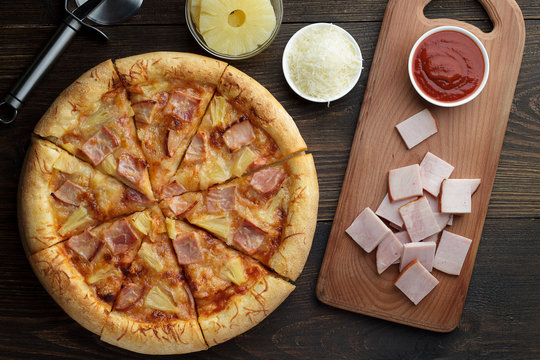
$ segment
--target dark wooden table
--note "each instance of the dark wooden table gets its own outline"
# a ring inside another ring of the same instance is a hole
[[[286,359],[422,359],[439,358],[540,359],[540,2],[536,0],[517,0],[525,18],[527,37],[524,56],[487,217],[467,299],[459,327],[450,334],[439,334],[399,325],[326,306],[315,298],[315,287],[349,155],[350,148],[386,3],[382,0],[313,0],[285,0],[283,23],[278,37],[269,49],[252,59],[233,63],[267,87],[293,116],[315,158],[320,184],[319,221],[310,257],[293,293],[280,307],[258,326],[237,338],[204,352],[175,358]],[[144,357],[108,345],[70,319],[46,293],[30,269],[18,237],[16,195],[20,168],[34,125],[59,93],[87,69],[106,59],[159,50],[183,51],[204,54],[187,31],[184,15],[184,0],[146,0],[136,16],[122,25],[101,28],[111,37],[107,43],[80,34],[33,93],[14,124],[0,128],[0,358],[111,359]],[[360,44],[365,61],[365,69],[358,84],[348,96],[329,105],[308,103],[295,95],[285,82],[281,68],[281,57],[285,44],[295,31],[312,22],[333,22],[347,29]],[[0,6],[0,96],[10,88],[55,30],[62,1],[54,0],[49,8],[44,0],[2,0]],[[487,31],[491,25],[482,7],[475,1],[435,0],[424,10],[428,17],[450,17],[470,22]]]

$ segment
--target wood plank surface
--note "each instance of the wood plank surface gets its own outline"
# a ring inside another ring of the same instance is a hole
[[[321,190],[319,222],[308,264],[296,284],[297,288],[281,307],[259,326],[231,341],[203,353],[181,356],[155,358],[196,359],[429,359],[433,358],[456,359],[540,359],[540,328],[537,321],[540,304],[539,270],[540,196],[540,74],[538,66],[540,42],[540,2],[533,0],[518,0],[526,21],[527,36],[523,60],[481,242],[462,317],[458,328],[450,334],[439,334],[399,325],[327,306],[316,299],[315,286],[345,172],[365,88],[386,4],[386,0],[350,1],[285,1],[284,23],[276,40],[268,50],[249,60],[233,64],[253,76],[276,96],[295,119],[315,158]],[[35,90],[16,123],[2,128],[0,149],[0,258],[0,304],[0,359],[119,359],[148,358],[109,346],[71,320],[53,301],[35,278],[24,255],[16,226],[16,192],[21,163],[34,125],[57,95],[84,71],[105,59],[158,50],[186,51],[204,54],[192,38],[184,24],[183,11],[184,1],[146,0],[137,16],[125,24],[112,27],[101,27],[111,38],[106,44],[82,34],[76,38],[53,69]],[[348,96],[330,105],[312,104],[300,99],[288,88],[281,71],[281,56],[286,42],[298,29],[313,21],[332,21],[348,30],[360,44],[365,60],[363,74],[358,84]],[[46,9],[44,0],[0,1],[0,94],[6,93],[54,31],[56,22]],[[468,21],[482,29],[489,24],[481,7],[473,0],[434,0],[425,10],[429,18],[444,16]],[[52,0],[57,9],[60,2]]]

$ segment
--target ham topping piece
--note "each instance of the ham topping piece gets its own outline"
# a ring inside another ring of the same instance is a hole
[[[200,261],[202,257],[200,246],[200,242],[199,235],[194,232],[187,235],[180,235],[172,242],[178,259],[179,264],[183,265],[195,263]]]
[[[101,243],[97,237],[93,235],[90,231],[86,230],[86,231],[80,234],[72,236],[66,243],[69,248],[88,261],[92,261],[99,248]]]
[[[188,162],[196,163],[204,161],[206,157],[205,144],[203,137],[197,133],[192,139],[191,143],[188,148],[185,155],[184,160]]]
[[[377,270],[380,275],[383,272],[398,259],[401,257],[403,250],[403,245],[392,232],[388,232],[380,243],[377,248],[376,256]]]
[[[131,105],[135,113],[134,118],[137,122],[146,124],[150,124],[154,115],[155,111],[157,107],[157,102],[153,100],[144,100]]]
[[[233,152],[238,150],[244,146],[249,144],[255,140],[255,134],[252,126],[250,122],[246,120],[235,124],[228,129],[223,135],[223,139],[228,148]]]
[[[441,213],[453,213],[462,214],[471,212],[471,196],[472,192],[470,180],[468,179],[445,179],[441,185],[440,206]]]
[[[250,180],[250,184],[255,190],[264,195],[273,193],[278,190],[282,183],[286,179],[287,175],[285,171],[279,168],[274,167],[270,167],[255,173]]]
[[[403,220],[406,229],[412,241],[415,242],[422,240],[440,231],[440,228],[430,207],[428,200],[423,196],[418,199],[410,202],[398,209]]]
[[[447,231],[443,231],[433,264],[436,269],[451,275],[459,275],[461,271],[464,262],[470,246],[473,240],[467,238]]]
[[[366,252],[370,253],[385,237],[391,231],[373,211],[368,207],[361,212],[346,231],[358,245],[360,245]]]
[[[236,187],[234,186],[219,189],[215,188],[212,188],[208,190],[206,198],[206,205],[208,213],[215,213],[225,211],[229,211],[234,209],[235,201],[235,193]]]
[[[166,146],[167,150],[167,154],[169,157],[173,157],[178,148],[179,148],[183,138],[181,132],[177,130],[168,129],[167,134]]]
[[[171,93],[168,99],[167,105],[165,107],[163,111],[164,113],[169,115],[178,120],[186,122],[191,122],[193,119],[193,115],[198,107],[201,100],[193,97],[181,91],[178,90]]]
[[[388,192],[391,201],[398,201],[418,196],[422,196],[423,193],[419,167],[418,163],[413,165],[407,166],[395,169],[389,171],[388,180]]]
[[[90,160],[95,167],[100,164],[106,156],[113,152],[113,151],[119,144],[118,140],[116,137],[107,127],[103,126],[100,130],[84,143],[81,150]]]
[[[261,245],[264,240],[266,233],[251,222],[250,220],[244,219],[242,226],[237,230],[233,238],[234,243],[241,247],[244,251],[246,253],[250,255],[254,254]]]
[[[187,189],[181,184],[179,184],[175,179],[174,181],[167,185],[162,189],[161,195],[161,199],[171,198],[172,197],[181,195],[186,192],[187,192]]]
[[[128,153],[124,152],[119,156],[117,168],[117,172],[126,179],[133,184],[138,185],[142,179],[146,170],[147,165],[145,161],[132,155]]]
[[[433,268],[433,263],[435,252],[436,246],[435,242],[430,241],[428,242],[414,242],[408,243],[403,245],[403,252],[400,263],[400,271],[412,261],[416,259],[429,271],[431,272]]]
[[[429,193],[435,197],[438,197],[440,190],[441,184],[443,180],[449,178],[454,169],[453,166],[428,151],[420,165],[420,175],[423,188]]]
[[[67,179],[56,191],[51,194],[59,200],[67,204],[78,206],[81,201],[79,200],[81,195],[87,192],[84,188],[74,183]]]
[[[138,245],[139,239],[137,235],[127,220],[125,218],[112,223],[111,226],[103,234],[105,241],[109,246],[112,251],[113,255],[117,255],[127,253]]]
[[[398,209],[402,206],[406,204],[412,200],[410,199],[406,199],[404,200],[391,202],[388,193],[381,203],[376,211],[377,215],[387,220],[398,228],[401,229],[403,226],[403,221],[399,213]]]
[[[439,199],[432,196],[425,192],[425,196],[428,201],[431,208],[433,212],[433,214],[438,224],[441,231],[447,226],[450,220],[451,214],[441,213],[439,211]]]
[[[425,109],[396,125],[397,129],[408,149],[412,148],[439,131],[434,117],[428,109]]]
[[[414,260],[403,270],[393,284],[399,289],[416,305],[427,295],[432,291],[439,282],[439,281],[422,266],[418,260]]]
[[[114,309],[118,311],[125,311],[132,307],[135,303],[140,300],[144,292],[144,288],[142,284],[134,283],[129,283],[122,288],[119,293],[116,302]]]
[[[190,201],[181,196],[177,196],[165,200],[169,208],[177,218],[184,217],[189,211],[195,207],[198,202],[197,200],[193,201]]]

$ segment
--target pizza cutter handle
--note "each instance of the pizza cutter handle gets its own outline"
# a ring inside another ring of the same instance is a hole
[[[19,109],[31,91],[47,72],[70,43],[82,25],[79,21],[68,16],[59,27],[55,33],[30,66],[9,92],[0,104],[0,123],[8,124],[14,121],[18,113]]]

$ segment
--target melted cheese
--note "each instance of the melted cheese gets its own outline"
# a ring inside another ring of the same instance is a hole
[[[318,26],[312,26],[297,34],[291,43],[286,55],[286,65],[289,71],[290,78],[298,90],[309,97],[322,101],[331,101],[341,96],[356,83],[362,67],[362,58],[354,44],[343,29],[331,24],[323,24]]]

